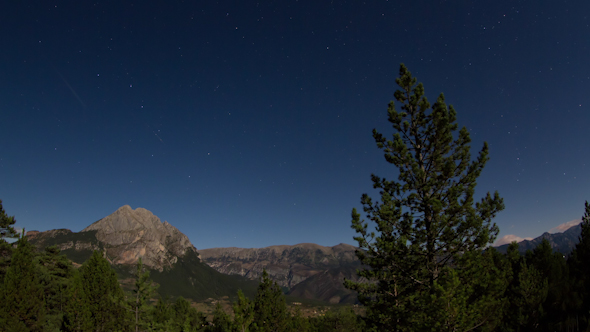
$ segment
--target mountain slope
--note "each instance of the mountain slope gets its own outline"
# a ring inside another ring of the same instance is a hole
[[[347,302],[356,297],[352,291],[345,289],[343,285],[344,277],[351,278],[356,277],[355,269],[361,266],[355,255],[355,247],[345,244],[341,244],[331,247],[326,247],[315,244],[305,243],[291,246],[287,245],[281,245],[262,248],[219,248],[199,250],[202,261],[224,274],[244,276],[252,280],[258,280],[265,268],[271,278],[284,288],[289,289],[290,295],[336,303]]]
[[[581,226],[579,223],[578,225],[571,227],[562,233],[557,233],[553,234],[546,232],[540,236],[531,240],[525,240],[518,242],[519,246],[519,251],[522,255],[528,250],[532,250],[541,243],[543,239],[547,239],[554,250],[566,255],[568,255],[575,247],[575,246],[579,241],[579,237],[581,234]],[[505,253],[509,245],[508,243],[497,247],[498,251]]]
[[[148,210],[140,208],[133,210],[127,205],[120,208],[112,214],[95,222],[78,233],[65,229],[52,230],[44,232],[31,231],[27,233],[28,240],[40,249],[55,244],[69,259],[80,265],[89,258],[94,250],[103,251],[121,278],[128,278],[135,267],[137,260],[141,257],[146,267],[150,268],[152,280],[160,284],[160,295],[179,296],[200,300],[225,296],[234,297],[240,288],[249,296],[254,296],[257,283],[239,276],[231,276],[222,274],[200,261],[197,251],[186,236],[173,226],[166,222],[162,222]]]

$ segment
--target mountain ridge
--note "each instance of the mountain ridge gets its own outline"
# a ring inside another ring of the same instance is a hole
[[[581,234],[581,224],[577,224],[559,233],[553,233],[545,232],[541,235],[531,240],[524,240],[517,242],[519,245],[519,251],[522,255],[528,250],[532,250],[541,243],[543,239],[547,239],[554,250],[566,255],[569,255],[579,241],[579,237]],[[504,244],[496,247],[498,251],[504,254],[510,244]]]
[[[294,245],[276,245],[259,248],[246,248],[232,247],[203,249],[198,250],[182,232],[166,221],[162,221],[149,210],[142,208],[133,209],[128,205],[124,205],[111,214],[94,222],[77,233],[67,229],[56,229],[43,232],[33,231],[26,232],[29,240],[39,248],[55,245],[74,262],[81,264],[96,250],[102,251],[114,267],[123,274],[141,257],[147,267],[151,269],[154,281],[160,283],[164,292],[171,295],[198,298],[233,295],[241,288],[247,293],[252,293],[264,269],[289,295],[334,303],[355,303],[357,294],[343,287],[343,279],[359,280],[355,270],[362,267],[355,253],[357,247],[343,243],[331,247],[310,243],[301,243]],[[581,226],[576,225],[561,233],[551,234],[547,232],[534,239],[521,241],[518,246],[521,253],[534,248],[545,238],[549,240],[554,250],[568,254],[577,242]],[[497,247],[500,252],[505,252],[508,244]]]
[[[86,261],[96,249],[103,252],[121,279],[129,278],[139,258],[143,260],[144,264],[151,272],[152,280],[160,285],[160,294],[174,297],[181,296],[195,300],[204,300],[208,298],[219,298],[225,296],[234,297],[240,288],[248,296],[254,296],[257,283],[239,276],[225,275],[202,263],[196,249],[184,234],[167,222],[163,222],[149,211],[142,208],[132,209],[126,204],[111,214],[93,223],[79,232],[73,232],[68,229],[59,229],[42,232],[36,231],[27,232],[27,239],[40,250],[46,247],[55,245],[71,260],[78,265]]]

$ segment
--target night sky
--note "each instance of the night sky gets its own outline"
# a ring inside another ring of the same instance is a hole
[[[76,232],[125,204],[148,209],[186,234],[198,249],[227,246],[250,247],[311,242],[323,245],[354,244],[350,215],[352,207],[361,208],[360,195],[366,192],[377,198],[369,174],[396,179],[398,170],[386,163],[371,134],[373,127],[391,137],[393,130],[387,120],[387,104],[392,98],[401,62],[423,83],[431,103],[442,92],[458,113],[458,124],[469,128],[473,140],[471,156],[475,156],[487,140],[491,158],[478,182],[477,197],[498,190],[507,208],[495,218],[503,236],[535,237],[548,230],[583,216],[584,200],[590,200],[590,1],[331,1],[259,1],[3,1],[0,6],[0,193],[6,213],[16,216],[17,226],[32,230],[68,228]]]

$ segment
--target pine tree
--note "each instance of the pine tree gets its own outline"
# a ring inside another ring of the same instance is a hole
[[[347,287],[359,292],[359,300],[368,307],[368,317],[379,329],[393,331],[418,331],[422,330],[457,331],[484,326],[496,318],[503,303],[498,297],[506,283],[497,283],[494,274],[499,272],[490,261],[492,255],[482,255],[483,250],[494,241],[499,229],[490,220],[505,207],[497,192],[493,195],[488,194],[477,204],[473,198],[477,179],[488,159],[488,146],[485,142],[476,160],[471,161],[469,131],[464,127],[457,132],[456,113],[452,106],[447,107],[442,93],[432,108],[424,95],[424,89],[402,63],[400,70],[400,76],[396,81],[400,88],[393,96],[402,104],[401,111],[397,112],[393,101],[389,103],[388,115],[395,132],[392,140],[388,140],[380,133],[373,129],[373,135],[378,147],[384,151],[386,161],[398,169],[398,182],[372,175],[373,187],[380,190],[381,202],[374,202],[367,193],[362,196],[361,203],[368,219],[375,223],[375,231],[371,231],[355,208],[352,212],[352,227],[359,234],[355,239],[361,249],[356,251],[360,261],[370,268],[359,271],[359,275],[370,282],[346,282]]]
[[[94,251],[93,255],[86,261],[80,269],[83,289],[88,301],[88,306],[91,313],[91,320],[94,331],[98,332],[123,329],[128,323],[130,319],[124,307],[124,296],[118,282],[117,277],[106,258],[98,251]]]
[[[572,287],[574,292],[573,296],[578,303],[575,307],[576,314],[581,320],[585,330],[590,330],[590,242],[590,205],[587,200],[585,203],[585,212],[582,218],[581,229],[581,234],[578,241],[567,262],[572,275]]]
[[[0,240],[5,240],[5,238],[17,238],[18,234],[12,225],[14,225],[16,221],[14,216],[8,216],[5,211],[2,205],[2,200],[0,200]]]
[[[81,274],[79,270],[74,270],[66,294],[66,304],[64,308],[63,330],[71,332],[86,332],[92,330],[92,317],[89,306],[90,302],[84,290]]]
[[[172,331],[173,325],[174,311],[169,302],[168,298],[160,298],[157,303],[152,309],[150,313],[150,327],[154,330]]]
[[[35,247],[28,242],[23,229],[23,233],[17,241],[17,247],[13,254],[10,266],[7,271],[3,284],[2,291],[2,300],[0,312],[2,313],[4,326],[0,326],[0,330],[25,329],[28,331],[43,331],[45,317],[43,297],[43,290],[39,282],[37,266],[34,263]]]
[[[254,318],[254,304],[245,296],[240,289],[238,292],[238,299],[233,305],[234,318],[234,322],[235,330],[239,332],[247,332],[250,330],[250,326],[253,322]]]
[[[558,252],[554,252],[549,241],[544,238],[539,245],[531,251],[529,249],[525,255],[526,262],[534,267],[540,274],[542,279],[547,279],[547,295],[545,300],[542,305],[542,309],[544,314],[540,322],[542,332],[547,331],[562,330],[568,315],[568,309],[565,302],[570,295],[568,284],[569,284],[569,275],[565,259],[563,254]]]
[[[289,317],[286,304],[285,297],[281,289],[277,283],[271,280],[266,270],[263,270],[260,283],[258,287],[256,297],[254,303],[254,321],[252,331],[263,332],[284,331],[288,324],[288,319]]]
[[[217,302],[213,315],[212,325],[209,329],[209,331],[216,332],[230,332],[232,327],[232,323],[231,319],[227,313],[223,309],[220,303],[221,302]]]
[[[541,319],[544,315],[543,304],[546,299],[548,291],[548,282],[535,267],[519,254],[517,242],[514,242],[509,245],[505,257],[509,265],[505,269],[510,271],[510,281],[505,293],[508,303],[502,323],[499,332],[526,331],[536,331],[540,330]]]
[[[141,258],[139,258],[134,276],[135,278],[135,286],[132,292],[133,296],[132,298],[128,299],[128,304],[134,316],[134,321],[135,331],[137,332],[141,329],[145,329],[148,325],[148,322],[145,316],[146,316],[150,308],[149,301],[155,293],[157,286],[153,286],[150,277],[149,271],[145,269]]]
[[[289,320],[289,326],[288,331],[301,332],[314,331],[312,327],[308,318],[304,317],[300,307],[297,306],[291,316]]]
[[[189,301],[182,297],[177,298],[177,299],[172,307],[174,317],[172,326],[175,330],[180,331],[197,331],[203,328],[205,324],[206,320],[205,316],[201,313],[191,306]]]
[[[60,254],[60,250],[55,246],[45,248],[41,254],[37,256],[36,261],[40,270],[40,282],[44,292],[46,319],[46,330],[53,330],[57,329],[61,326],[64,312],[64,308],[67,302],[67,289],[72,278],[74,269],[71,262],[65,256]]]
[[[0,200],[0,286],[10,264],[10,260],[11,254],[13,249],[11,244],[6,241],[7,238],[17,238],[18,235],[13,226],[16,221],[14,216],[8,216],[5,211],[2,205],[2,200]]]

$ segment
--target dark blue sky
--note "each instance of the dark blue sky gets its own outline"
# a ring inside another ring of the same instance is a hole
[[[370,173],[395,179],[397,170],[385,162],[370,133],[374,127],[390,136],[393,132],[386,119],[387,103],[392,99],[400,62],[404,62],[424,86],[431,102],[442,92],[458,112],[458,124],[471,130],[473,156],[487,140],[492,157],[478,183],[478,196],[498,189],[507,207],[496,219],[502,235],[535,236],[560,224],[582,216],[584,200],[590,199],[590,152],[588,134],[590,116],[590,2],[586,1],[376,1],[278,1],[137,1],[6,1],[0,4],[0,197],[8,214],[17,216],[17,226],[40,230],[67,228],[78,231],[126,204],[146,208],[186,233],[197,248],[233,246],[249,247],[310,242],[331,246],[342,242],[355,244],[349,218],[352,207],[360,208],[360,194],[373,192]]]

